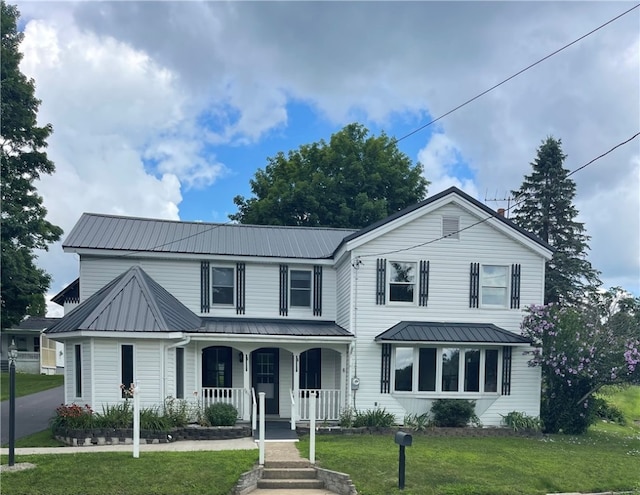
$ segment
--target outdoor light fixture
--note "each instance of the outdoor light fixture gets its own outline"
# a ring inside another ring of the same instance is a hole
[[[15,382],[16,362],[18,355],[18,351],[13,338],[12,342],[8,349],[9,373],[10,374],[9,379],[9,454],[8,465],[13,466],[15,462],[15,402],[16,390]]]

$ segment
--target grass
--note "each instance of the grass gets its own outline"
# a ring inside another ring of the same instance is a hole
[[[595,492],[640,489],[640,435],[626,437],[599,432],[595,432],[579,437],[556,435],[544,438],[500,437],[490,438],[439,437],[414,436],[412,446],[406,449],[406,484],[404,492],[398,489],[398,449],[391,436],[358,435],[317,437],[316,452],[319,465],[330,470],[348,471],[360,495],[385,495],[402,493],[408,495],[534,495],[552,492]],[[308,438],[298,444],[303,456],[308,452]]]
[[[130,452],[64,454],[57,455],[16,456],[16,463],[29,462],[38,465],[35,469],[2,473],[2,495],[124,495],[155,494],[228,495],[242,473],[250,470],[257,461],[258,450],[240,451],[192,452],[167,452],[141,453],[139,459],[134,459]],[[6,456],[2,456],[2,464],[7,462]]]
[[[640,386],[611,386],[609,387],[604,387],[599,393],[600,396],[617,407],[624,415],[627,423],[632,423],[636,422],[640,427]]]
[[[21,373],[16,373],[16,397],[21,397],[63,385],[64,381],[63,375],[44,375]],[[9,373],[0,373],[0,401],[4,401],[9,399]]]
[[[61,447],[67,445],[59,441],[54,438],[50,429],[47,429],[16,440],[15,448],[34,447]],[[1,446],[4,447],[8,447],[8,444]]]

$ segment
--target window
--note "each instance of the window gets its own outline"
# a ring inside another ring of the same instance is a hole
[[[413,348],[404,348],[400,347],[396,349],[395,378],[395,391],[412,391],[413,373]]]
[[[234,269],[232,268],[212,267],[212,303],[215,305],[233,305],[234,301]]]
[[[203,349],[202,374],[202,386],[214,388],[228,388],[232,386],[232,377],[231,373],[232,369],[232,348],[224,346],[214,346]]]
[[[321,348],[314,348],[304,352],[300,356],[299,385],[300,389],[321,389]]]
[[[508,266],[482,265],[481,276],[481,302],[482,306],[507,307],[508,282]]]
[[[121,384],[123,385],[122,398],[129,398],[129,395],[128,391],[134,382],[133,345],[121,345]]]
[[[290,305],[293,307],[311,307],[311,271],[291,270],[290,273]]]
[[[40,352],[40,338],[39,336],[37,337],[33,337],[33,348],[34,352]]]
[[[77,343],[74,347],[74,368],[75,390],[75,397],[78,398],[82,397],[82,358],[81,345]]]
[[[415,272],[415,263],[395,262],[390,262],[389,287],[389,301],[406,302],[414,302]]]
[[[176,348],[175,362],[176,366],[176,399],[184,399],[184,348]]]
[[[499,349],[449,348],[425,347],[395,347],[394,392],[433,392],[438,394],[455,392],[460,393],[497,393],[499,353]]]

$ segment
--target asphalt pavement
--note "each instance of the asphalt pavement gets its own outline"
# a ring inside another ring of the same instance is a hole
[[[55,409],[64,402],[64,395],[63,386],[54,388],[19,398],[16,399],[15,419],[15,434],[17,439],[39,432],[49,427],[49,422],[55,413]],[[8,443],[9,439],[9,400],[0,402],[0,444],[4,445]]]

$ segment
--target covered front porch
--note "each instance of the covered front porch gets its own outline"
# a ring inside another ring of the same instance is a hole
[[[349,344],[310,347],[297,344],[267,345],[253,349],[245,345],[226,346],[200,343],[199,380],[198,394],[203,407],[220,402],[232,404],[243,420],[250,421],[257,412],[257,399],[260,392],[265,392],[265,414],[268,419],[290,419],[292,423],[309,420],[311,394],[316,395],[316,419],[337,422],[346,399],[346,378]]]

